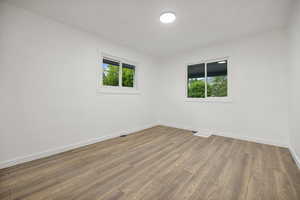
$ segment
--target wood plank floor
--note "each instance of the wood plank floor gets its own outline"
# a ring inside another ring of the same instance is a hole
[[[66,200],[70,199],[103,200],[185,200],[300,200],[300,172],[293,161],[289,152],[286,148],[282,148],[216,136],[205,138],[194,136],[188,131],[168,127],[158,126],[139,132],[135,133],[123,138],[117,138],[80,148],[53,156],[0,170],[0,199],[61,199]]]

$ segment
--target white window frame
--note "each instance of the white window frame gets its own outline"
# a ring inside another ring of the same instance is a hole
[[[130,60],[119,57],[113,56],[109,54],[105,53],[102,52],[100,56],[100,61],[98,61],[97,70],[97,91],[98,93],[109,94],[138,94],[140,93],[138,89],[137,79],[138,75],[138,63]],[[119,86],[111,86],[103,85],[103,58],[114,61],[119,62],[120,66],[119,67]],[[124,63],[136,66],[135,67],[134,82],[134,83],[133,87],[126,87],[122,86],[122,64]]]
[[[185,69],[185,101],[190,102],[232,102],[231,95],[231,82],[232,80],[230,70],[230,62],[231,64],[229,57],[219,57],[221,58],[211,59],[207,59],[195,62],[191,62],[186,64]],[[207,76],[207,64],[212,62],[225,61],[223,60],[227,60],[227,96],[225,97],[207,97],[207,80],[206,82]],[[198,64],[200,64],[203,63],[205,64],[205,97],[203,98],[188,97],[188,66]]]

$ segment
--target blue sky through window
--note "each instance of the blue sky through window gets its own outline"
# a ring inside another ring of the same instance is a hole
[[[102,66],[104,70],[108,70],[108,64],[104,63],[103,62]]]

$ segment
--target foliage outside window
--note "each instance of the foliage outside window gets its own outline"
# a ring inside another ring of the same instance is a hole
[[[187,98],[197,98],[220,97],[227,97],[228,95],[227,67],[228,60],[222,60],[215,62],[206,62],[192,65],[188,65],[187,71]]]
[[[136,67],[133,65],[125,63],[120,62],[122,61],[117,61],[112,59],[104,58],[102,64],[102,72],[103,70],[102,77],[102,82],[103,86],[124,87],[130,88],[134,88],[135,86],[135,73]]]
[[[122,66],[122,86],[125,87],[134,87],[134,82],[135,70],[135,66],[133,65],[123,63]]]

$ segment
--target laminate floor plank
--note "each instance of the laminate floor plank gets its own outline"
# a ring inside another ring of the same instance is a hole
[[[213,136],[206,138],[194,136],[191,131],[162,126],[157,126],[152,128],[137,132],[121,138],[115,138],[82,147],[52,156],[0,170],[0,199],[7,200],[25,199],[32,200],[152,200],[283,200],[300,200],[300,172],[293,160],[288,149],[218,136]]]

